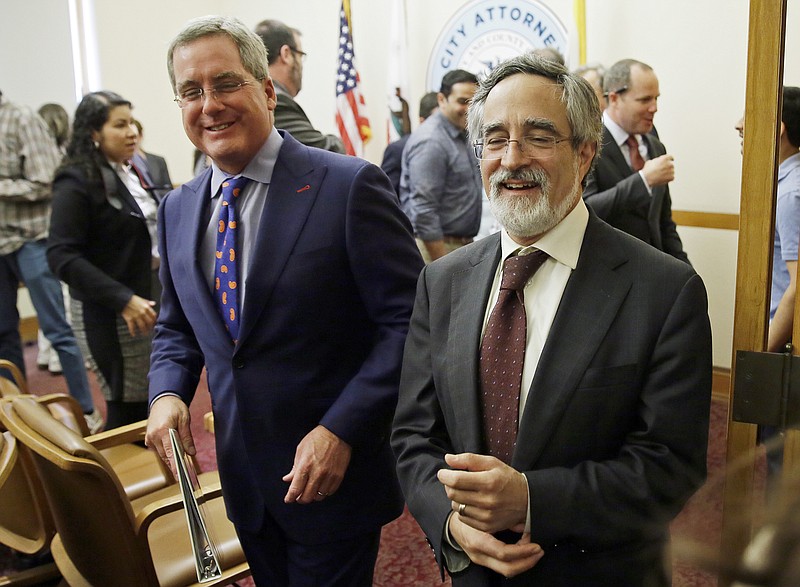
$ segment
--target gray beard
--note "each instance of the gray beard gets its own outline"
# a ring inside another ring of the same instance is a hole
[[[557,225],[574,207],[581,192],[580,182],[576,180],[569,195],[555,206],[550,203],[551,189],[550,181],[544,171],[537,169],[528,169],[513,171],[501,168],[490,176],[490,192],[488,196],[491,210],[498,222],[505,228],[509,235],[526,238],[542,235]],[[516,196],[512,194],[501,194],[499,185],[511,179],[539,183],[541,194],[536,199],[525,196]]]

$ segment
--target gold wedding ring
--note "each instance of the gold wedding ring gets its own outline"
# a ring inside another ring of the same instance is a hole
[[[463,503],[459,505],[458,512],[461,517],[462,515],[463,517],[466,506],[467,505]]]

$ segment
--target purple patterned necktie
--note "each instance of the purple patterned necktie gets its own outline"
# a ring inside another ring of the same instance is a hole
[[[515,448],[518,426],[519,402],[526,341],[526,317],[523,294],[524,286],[549,256],[540,250],[528,254],[509,257],[504,262],[500,289],[497,301],[489,317],[480,349],[480,373],[484,439],[489,454],[509,464]]]
[[[222,184],[222,201],[220,207],[215,255],[215,265],[214,296],[221,315],[234,343],[237,341],[239,332],[238,265],[237,233],[238,229],[235,206],[241,191],[249,180],[243,177],[238,177],[233,179],[227,179]]]

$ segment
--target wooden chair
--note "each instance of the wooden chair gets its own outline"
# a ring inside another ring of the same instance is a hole
[[[0,420],[32,457],[46,494],[57,532],[52,544],[53,556],[66,581],[72,586],[107,585],[121,587],[166,586],[198,586],[185,515],[177,486],[168,487],[132,502],[125,493],[117,475],[96,447],[77,433],[62,425],[54,425],[51,414],[31,396],[18,396],[0,400]],[[219,552],[223,574],[220,579],[202,585],[224,585],[251,574],[232,524],[227,520],[217,474],[205,473],[201,480],[205,495],[204,510]]]
[[[12,379],[10,380],[0,376],[0,382],[9,381],[23,393],[27,393],[27,383],[25,377],[14,363],[5,359],[0,359],[0,370],[6,370],[11,375]],[[0,392],[0,396],[2,396],[2,392]]]
[[[0,542],[21,553],[36,556],[44,554],[48,549],[55,531],[48,509],[41,510],[40,504],[46,503],[44,494],[32,492],[29,478],[22,461],[24,457],[19,454],[15,438],[7,431],[0,434]],[[6,576],[0,576],[0,586],[8,586],[21,587],[25,585],[38,585],[49,580],[57,579],[60,574],[54,562],[45,562],[34,567]],[[36,488],[41,489],[37,483]]]
[[[96,442],[101,448],[101,452],[115,470],[126,492],[132,499],[145,495],[175,482],[172,474],[156,453],[135,442],[143,442],[146,420],[136,424],[135,430],[130,430],[128,436],[134,439],[126,443],[119,443],[120,434],[112,434],[115,443],[109,443],[102,440],[106,437],[104,432],[96,434]],[[46,405],[55,419],[85,437],[90,433],[80,406],[74,398],[66,394],[49,394],[35,397],[38,401]],[[10,380],[0,377],[0,398],[19,395],[24,392]],[[5,367],[0,359],[0,368]]]

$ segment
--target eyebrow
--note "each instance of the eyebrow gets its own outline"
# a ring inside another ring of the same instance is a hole
[[[557,135],[558,131],[553,121],[546,118],[532,117],[524,120],[523,127],[527,130],[541,130],[551,132]],[[496,121],[485,124],[482,128],[482,133],[484,136],[494,132],[506,130],[507,126],[504,122]]]
[[[243,80],[244,76],[240,73],[235,71],[225,71],[214,75],[212,79],[214,83],[231,79]],[[194,80],[190,79],[189,80],[185,80],[176,85],[176,90],[181,91],[189,87],[198,87],[202,84]]]

